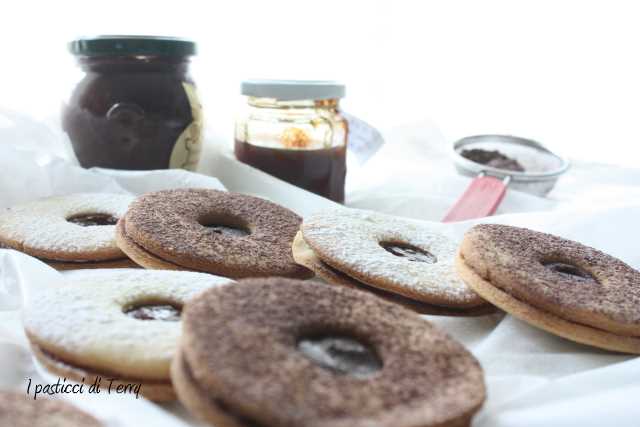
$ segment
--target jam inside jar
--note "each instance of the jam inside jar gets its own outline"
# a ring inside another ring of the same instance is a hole
[[[235,136],[235,155],[237,159],[287,182],[339,203],[343,203],[346,172],[346,155],[348,127],[346,121],[339,111],[339,100],[344,94],[344,86],[334,82],[252,80],[243,82],[242,93],[248,96],[248,105],[245,113],[237,120]]]
[[[91,39],[76,40],[69,46],[84,73],[73,91],[63,111],[62,126],[69,137],[74,151],[81,166],[137,170],[180,168],[195,170],[199,160],[202,142],[202,112],[193,81],[188,73],[190,57],[195,54],[195,44],[186,40],[156,37],[104,36]]]

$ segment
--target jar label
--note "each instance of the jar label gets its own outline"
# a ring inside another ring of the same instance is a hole
[[[356,117],[341,111],[341,115],[348,121],[348,149],[355,157],[360,165],[366,163],[385,143],[383,136],[377,129],[360,119]]]
[[[182,84],[188,99],[191,109],[193,121],[182,133],[177,140],[172,152],[170,159],[169,168],[179,168],[191,171],[195,171],[199,161],[202,148],[202,130],[203,126],[202,109],[195,87],[192,84],[183,82]]]

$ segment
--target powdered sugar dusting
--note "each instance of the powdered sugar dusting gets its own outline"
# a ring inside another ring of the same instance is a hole
[[[71,216],[91,214],[107,214],[119,219],[126,213],[128,206],[133,200],[132,196],[118,194],[96,193],[81,193],[64,196],[52,197],[5,209],[0,215],[0,240],[17,241],[25,252],[34,251],[58,252],[68,255],[61,258],[67,260],[69,255],[79,255],[78,261],[85,260],[86,254],[98,251],[119,251],[115,243],[115,226],[111,225],[83,227],[66,221]],[[125,257],[120,253],[119,257]]]
[[[436,226],[376,213],[351,209],[340,209],[321,212],[305,219],[302,227],[303,237],[322,259],[331,264],[336,264],[345,272],[372,286],[378,285],[383,282],[405,290],[409,293],[455,304],[467,304],[475,301],[482,302],[477,295],[458,278],[454,265],[458,244],[446,236],[436,231]],[[404,258],[393,255],[380,246],[380,242],[394,242],[410,244],[430,253],[437,258],[437,262],[433,264],[410,261]]]
[[[75,360],[82,360],[85,366],[110,372],[117,371],[135,378],[156,377],[168,377],[169,363],[176,349],[181,330],[181,322],[139,320],[125,314],[123,310],[129,306],[146,302],[169,302],[180,307],[189,299],[209,287],[229,282],[229,279],[202,273],[140,270],[106,270],[97,274],[72,275],[63,286],[47,290],[35,296],[25,313],[24,321],[26,330],[43,349],[65,360],[70,356]]]

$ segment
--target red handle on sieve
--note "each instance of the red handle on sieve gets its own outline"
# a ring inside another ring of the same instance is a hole
[[[443,222],[452,222],[480,218],[492,215],[500,204],[505,196],[509,180],[508,176],[503,180],[482,174],[473,179],[471,183],[460,198],[444,217]]]

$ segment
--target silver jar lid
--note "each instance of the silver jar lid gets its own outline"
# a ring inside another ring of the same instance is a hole
[[[241,87],[241,94],[247,96],[263,98],[269,98],[284,101],[315,100],[337,99],[345,97],[345,85],[335,81],[307,80],[271,80],[254,79],[243,81]]]

